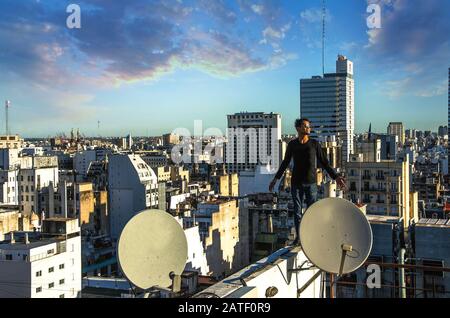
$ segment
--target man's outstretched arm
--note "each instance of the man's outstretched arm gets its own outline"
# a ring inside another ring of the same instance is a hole
[[[317,143],[316,154],[317,154],[317,158],[318,160],[333,180],[336,180],[337,184],[338,184],[339,188],[343,189],[347,186],[346,185],[345,179],[338,175],[334,169],[331,166],[321,147],[320,143]]]
[[[292,158],[292,148],[291,143],[289,143],[286,150],[284,159],[281,164],[274,178],[271,182],[269,186],[269,191],[272,192],[274,187],[276,183],[282,176],[289,165],[290,162]]]

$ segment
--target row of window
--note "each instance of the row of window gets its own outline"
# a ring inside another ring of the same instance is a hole
[[[42,275],[42,270],[40,270],[36,272],[36,277],[41,277]],[[54,267],[50,267],[49,269],[48,267],[48,273],[50,273],[54,272]],[[59,269],[61,270],[65,268],[65,264],[64,263],[59,265]],[[48,250],[47,253],[48,254],[50,254],[54,252],[53,248],[52,250]]]
[[[377,186],[371,186],[369,182],[364,182],[363,186],[361,186],[361,190],[364,191],[375,191],[377,190],[381,191],[385,191],[388,189],[385,187],[389,186],[389,183],[378,182]],[[357,183],[355,182],[350,182],[350,191],[358,191],[357,188]],[[397,183],[390,183],[390,190],[393,191],[397,191]]]
[[[372,174],[370,170],[363,170],[363,172],[362,176],[366,178],[370,178],[374,176],[377,178],[385,178],[386,175],[393,176],[391,177],[395,177],[399,176],[399,171],[397,170],[393,170],[387,171],[377,170],[376,174],[374,175]],[[358,171],[351,168],[349,176],[358,176]]]
[[[48,284],[48,289],[50,289],[54,288],[55,285],[54,282]],[[65,279],[60,279],[59,281],[59,285],[64,285],[65,283]],[[42,292],[42,288],[41,286],[36,288],[36,293],[38,293]],[[60,298],[64,298],[62,297],[60,296]]]
[[[25,195],[21,195],[21,201],[24,202],[24,198],[25,198],[25,202],[30,202],[28,201],[34,202],[34,195],[31,195],[31,200],[29,200],[30,196],[27,195],[23,196]]]
[[[27,184],[24,188],[23,184],[20,188],[21,192],[34,192],[35,190],[34,186],[32,185],[29,187]]]
[[[397,198],[395,197],[393,197],[389,200],[388,200],[384,198],[377,197],[375,201],[372,200],[370,196],[364,194],[363,203],[373,204],[371,203],[388,204],[386,203],[393,204],[398,204]],[[357,197],[355,194],[350,194],[348,197],[351,201],[355,203],[358,202]]]
[[[34,176],[27,176],[27,181],[30,182],[34,182]],[[20,181],[24,181],[24,177],[22,174],[20,177]]]
[[[12,254],[6,254],[5,256],[5,260],[7,260],[12,261],[13,259],[13,258]],[[23,254],[22,256],[24,261],[26,261],[28,257],[28,255],[27,254]],[[19,255],[20,257],[20,254]]]

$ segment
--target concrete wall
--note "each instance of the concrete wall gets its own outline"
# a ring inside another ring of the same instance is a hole
[[[205,251],[202,242],[200,238],[198,226],[196,226],[184,230],[187,239],[188,245],[188,258],[185,270],[193,270],[197,271],[202,275],[207,275],[209,271],[209,267],[207,261]]]
[[[4,234],[8,233],[12,231],[18,231],[19,229],[19,211],[0,211],[0,241],[4,241]]]
[[[18,261],[10,261],[0,260],[0,280],[2,283],[0,286],[0,298],[27,298],[31,297],[31,263],[24,262]]]
[[[205,247],[208,264],[213,276],[217,277],[221,277],[232,273],[246,265],[243,261],[242,256],[242,251],[243,245],[240,241],[239,222],[239,209],[235,200],[230,201],[218,204],[218,211],[211,214],[211,225],[208,230],[208,235],[205,239]]]
[[[197,294],[198,296],[204,292],[213,293],[222,298],[266,298],[266,290],[270,287],[275,287],[279,291],[273,298],[297,298],[297,291],[311,278],[317,273],[317,269],[306,270],[294,273],[288,271],[298,267],[304,262],[308,260],[300,248],[288,249],[290,248],[284,248],[266,258],[246,267],[235,274],[227,277],[220,282]],[[321,279],[320,276],[300,294],[300,298],[320,298],[320,283]],[[240,278],[245,281],[247,287],[243,287]]]
[[[415,224],[415,256],[418,260],[419,264],[422,265],[424,260],[439,261],[443,261],[443,265],[448,268],[450,264],[450,225],[438,226],[429,226],[422,224]],[[450,273],[444,273],[442,278],[442,272],[431,272],[427,274],[422,271],[417,271],[417,276],[416,280],[417,288],[421,288],[430,289],[425,293],[419,293],[418,297],[427,297],[448,298],[450,290]],[[435,289],[433,294],[433,284]]]
[[[139,212],[147,208],[158,208],[158,193],[157,178],[152,169],[147,166],[140,156],[126,155],[113,155],[110,159],[108,169],[108,174],[109,186],[108,188],[109,202],[110,234],[113,239],[118,239],[123,228],[130,219]]]

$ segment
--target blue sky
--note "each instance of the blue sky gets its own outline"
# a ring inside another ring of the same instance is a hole
[[[226,128],[226,115],[241,111],[277,112],[283,116],[283,133],[293,133],[292,123],[300,115],[299,79],[321,74],[321,0],[138,0],[118,1],[96,0],[0,0],[0,99],[13,101],[10,113],[11,131],[26,137],[48,136],[78,128],[87,135],[158,135],[183,126],[193,131],[194,120],[203,120],[203,127]],[[367,131],[370,122],[375,131],[384,132],[389,121],[403,121],[407,128],[434,130],[447,123],[447,80],[450,63],[450,0],[327,0],[326,72],[333,72],[337,54],[344,54],[354,62],[355,80],[356,132]],[[368,30],[366,8],[371,2],[381,6],[381,30]],[[72,2],[81,7],[81,29],[68,29],[66,8]],[[5,116],[1,116],[2,132]],[[100,131],[96,126],[100,119]]]

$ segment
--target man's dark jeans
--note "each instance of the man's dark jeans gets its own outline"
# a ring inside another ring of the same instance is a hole
[[[316,183],[309,184],[295,185],[291,186],[291,194],[293,199],[294,205],[294,222],[296,233],[296,241],[299,241],[299,227],[301,219],[303,214],[302,209],[304,198],[306,204],[306,208],[308,208],[317,201],[318,188]]]

